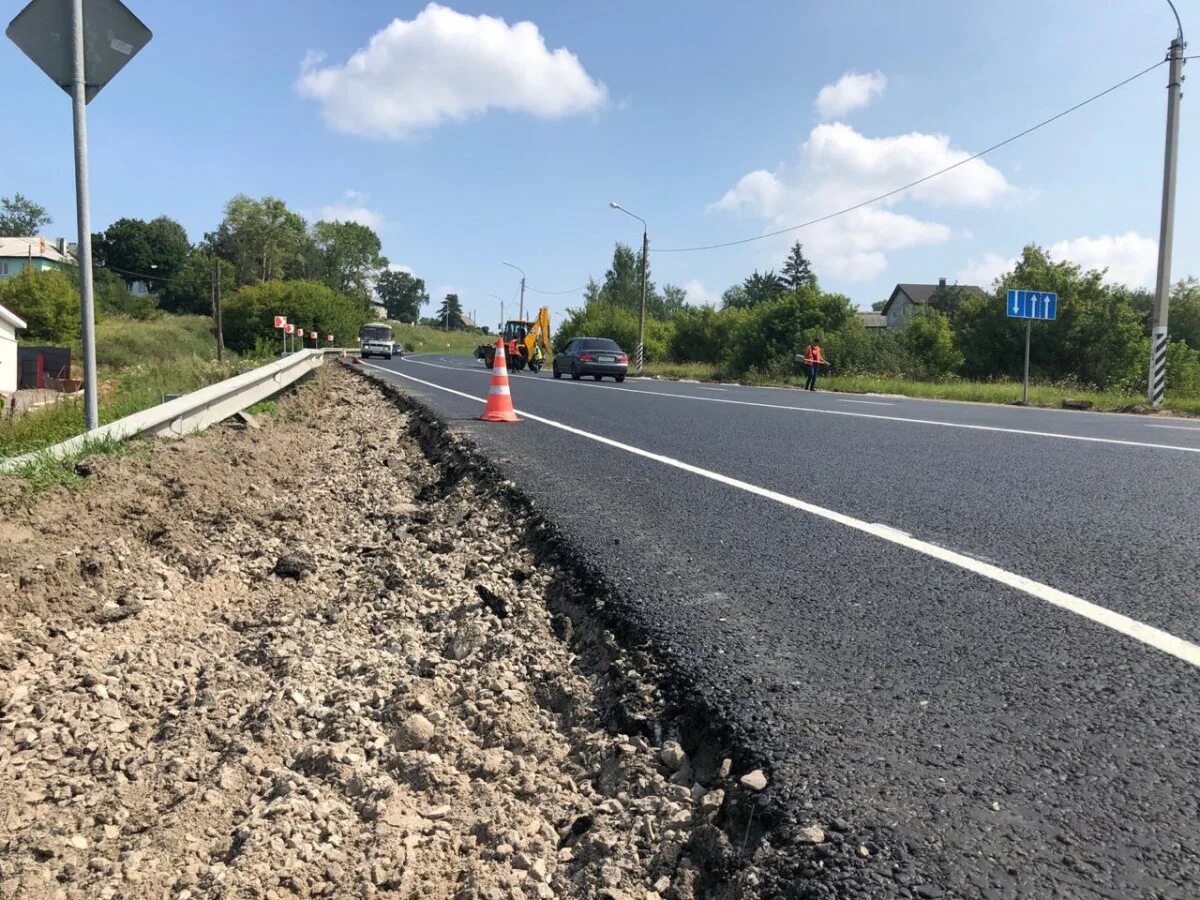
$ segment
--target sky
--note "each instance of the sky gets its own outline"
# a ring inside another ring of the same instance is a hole
[[[731,247],[693,252],[667,251],[752,238],[845,208],[966,158],[1162,60],[1176,26],[1166,0],[805,0],[643,0],[420,3],[389,0],[180,3],[176,0],[126,0],[155,38],[88,107],[93,231],[123,217],[172,216],[198,241],[219,223],[226,200],[238,193],[278,196],[308,218],[354,219],[377,229],[390,262],[422,276],[435,299],[454,290],[482,324],[499,322],[502,297],[510,314],[520,278],[505,260],[527,272],[527,308],[549,304],[556,323],[590,277],[602,278],[616,241],[637,245],[642,225],[608,206],[614,200],[648,221],[653,280],[686,287],[690,303],[718,303],[722,292],[756,270],[779,269],[792,241],[802,240],[823,288],[844,293],[861,309],[887,297],[896,282],[990,283],[1030,241],[1131,286],[1153,287],[1161,198],[1167,67],[1163,66],[1050,126],[912,190],[825,223]],[[0,42],[0,80],[5,85],[0,146],[0,196],[20,192],[47,207],[54,219],[46,236],[75,236],[70,100],[9,41]],[[1184,91],[1173,276],[1200,275],[1200,175],[1196,104]],[[1200,0],[1177,0],[1184,27],[1200,30]],[[0,0],[0,17],[10,20],[25,3]]]

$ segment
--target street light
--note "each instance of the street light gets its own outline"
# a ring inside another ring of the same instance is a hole
[[[507,262],[503,262],[503,264],[520,272],[522,276],[520,288],[520,308],[519,319],[524,322],[524,298],[526,283],[526,276],[524,270],[514,264]]]
[[[643,372],[647,282],[648,242],[648,227],[644,219],[621,206],[614,201],[609,204],[612,209],[620,211],[640,221],[643,225],[642,272],[642,281],[641,302],[638,343],[636,353],[636,371],[640,376]]]
[[[501,311],[499,332],[503,332],[503,325],[505,316],[504,312],[505,300],[494,293],[489,293],[489,296],[492,297],[500,302],[500,311]]]

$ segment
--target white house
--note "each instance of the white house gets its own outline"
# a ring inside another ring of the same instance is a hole
[[[27,327],[25,322],[7,308],[0,306],[0,394],[11,394],[17,390],[18,382],[18,355],[17,332]]]

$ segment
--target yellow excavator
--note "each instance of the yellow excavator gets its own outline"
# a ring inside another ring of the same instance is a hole
[[[528,367],[536,373],[540,367],[534,359],[534,347],[541,345],[544,360],[549,360],[551,353],[550,341],[551,337],[549,309],[542,306],[535,319],[529,321],[517,320],[510,320],[504,323],[502,334],[504,341],[507,368],[511,371],[521,371]],[[475,351],[475,357],[483,361],[488,369],[493,366],[495,355],[495,343],[480,344]]]

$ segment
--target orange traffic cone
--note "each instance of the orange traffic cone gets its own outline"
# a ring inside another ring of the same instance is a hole
[[[497,341],[488,396],[484,413],[480,416],[481,420],[491,422],[518,422],[512,403],[502,336]]]

